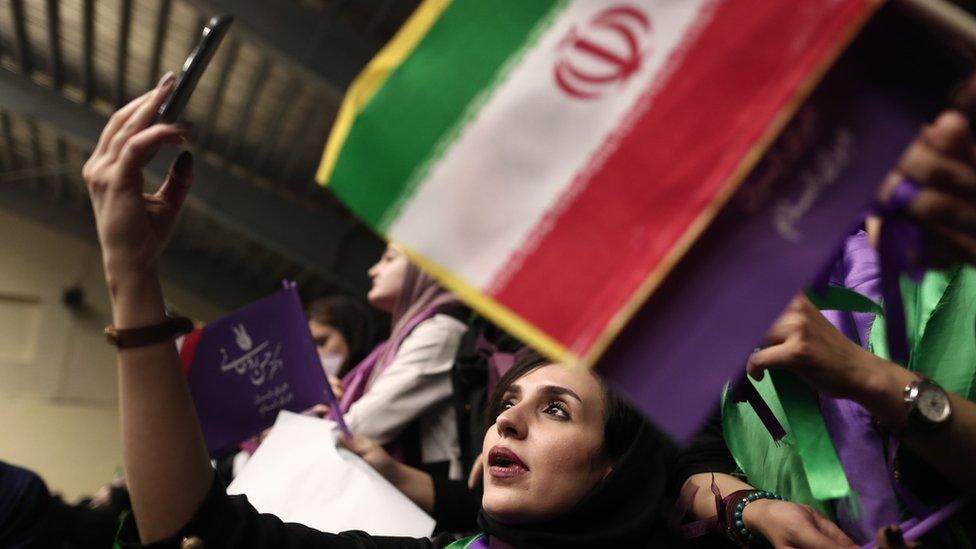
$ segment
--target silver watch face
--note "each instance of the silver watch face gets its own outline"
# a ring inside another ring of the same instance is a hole
[[[931,383],[924,382],[919,384],[918,389],[918,395],[916,401],[916,410],[926,421],[934,423],[941,423],[947,420],[951,413],[951,407],[947,394],[939,387]]]

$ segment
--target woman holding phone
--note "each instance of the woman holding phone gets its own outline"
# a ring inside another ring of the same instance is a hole
[[[161,188],[154,194],[143,194],[142,168],[150,151],[163,144],[180,142],[186,129],[173,124],[151,124],[155,112],[172,87],[172,78],[113,114],[83,172],[91,195],[116,331],[137,329],[155,336],[118,350],[123,453],[139,540],[158,546],[176,546],[184,536],[200,536],[208,547],[239,546],[384,547],[442,547],[449,539],[376,538],[360,532],[327,534],[258,514],[243,498],[229,498],[215,479],[172,340],[157,271],[157,261],[193,179],[192,158],[186,151],[179,156]],[[671,445],[589,372],[571,371],[537,357],[512,370],[496,392],[495,420],[486,433],[485,492],[480,523],[487,534],[464,542],[465,546],[516,544],[520,546],[647,544],[666,533],[659,519]]]

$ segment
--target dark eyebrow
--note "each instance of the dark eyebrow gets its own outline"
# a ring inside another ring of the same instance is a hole
[[[580,396],[570,389],[565,387],[554,385],[547,385],[540,388],[540,392],[552,396],[559,396],[566,395],[574,398],[582,404],[582,400]]]

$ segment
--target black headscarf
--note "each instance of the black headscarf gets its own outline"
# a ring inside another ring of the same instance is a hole
[[[666,523],[666,488],[676,449],[674,443],[665,435],[645,421],[641,421],[630,447],[616,462],[611,473],[593,488],[573,510],[545,523],[529,525],[506,525],[493,520],[482,508],[477,523],[484,532],[519,548],[646,547],[670,547],[672,538]]]
[[[340,370],[340,374],[346,372],[350,368],[358,364],[374,349],[378,342],[377,334],[371,313],[367,307],[358,301],[344,296],[335,296],[316,300],[308,306],[308,316],[310,320],[332,326],[341,334],[346,341],[349,348],[349,353]]]

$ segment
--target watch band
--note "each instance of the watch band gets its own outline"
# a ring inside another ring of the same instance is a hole
[[[134,348],[152,345],[183,334],[193,331],[194,327],[193,321],[186,317],[169,317],[164,321],[154,325],[135,328],[119,329],[109,325],[104,330],[108,343],[119,348]]]

